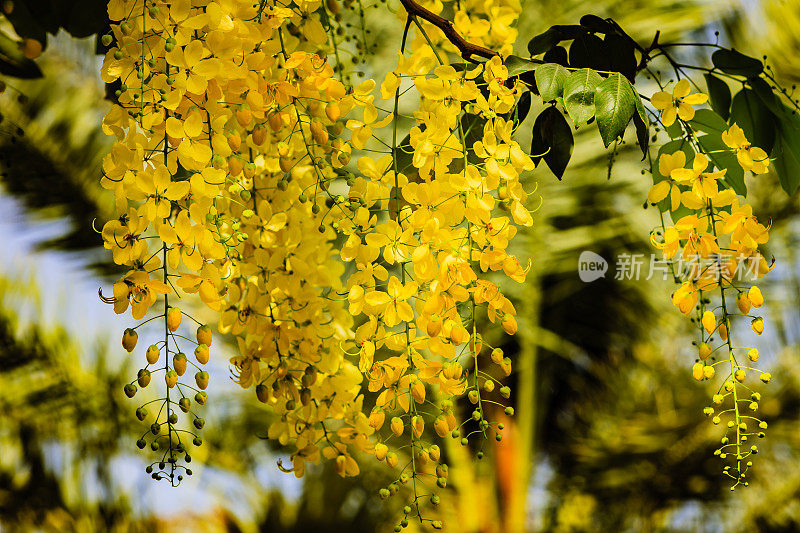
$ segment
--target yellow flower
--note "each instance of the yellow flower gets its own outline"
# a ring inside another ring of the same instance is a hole
[[[659,173],[667,179],[654,184],[648,193],[648,202],[653,203],[658,203],[669,195],[670,201],[670,209],[674,212],[680,205],[681,191],[676,182],[670,179],[673,170],[683,168],[686,161],[686,157],[684,151],[678,151],[672,154],[662,154],[659,159]]]
[[[139,215],[137,209],[131,209],[128,214],[108,222],[103,226],[102,235],[105,248],[112,250],[114,263],[121,265],[130,265],[144,257],[148,249],[146,242],[141,239],[141,235],[148,226],[147,220]]]
[[[740,165],[745,171],[751,171],[756,174],[762,174],[768,172],[769,160],[768,156],[764,150],[758,147],[753,147],[746,138],[744,132],[737,124],[733,124],[729,129],[721,134],[721,138],[726,145],[734,150]]]
[[[654,94],[650,100],[653,106],[657,109],[662,110],[662,121],[665,127],[671,126],[675,121],[677,116],[684,121],[689,121],[694,117],[695,111],[692,105],[699,105],[705,103],[708,99],[708,95],[701,93],[690,94],[691,87],[688,80],[682,78],[675,86],[671,94],[664,91],[660,91]]]
[[[146,173],[138,183],[140,190],[148,197],[141,211],[144,216],[150,221],[168,218],[171,212],[171,202],[180,200],[186,196],[190,189],[190,183],[186,181],[172,182],[168,169],[163,165],[158,165],[152,173]]]
[[[147,272],[141,271],[128,271],[113,287],[114,300],[114,313],[121,314],[127,310],[129,304],[131,305],[133,318],[138,320],[144,317],[147,311],[156,301],[159,294],[168,294],[170,290],[169,286],[157,279],[151,278]]]
[[[203,262],[203,258],[200,253],[195,247],[196,231],[192,225],[186,210],[180,212],[176,218],[174,227],[168,223],[163,224],[159,229],[159,234],[165,243],[171,244],[167,256],[168,263],[171,269],[176,269],[181,261],[192,270],[197,271],[201,269]]]

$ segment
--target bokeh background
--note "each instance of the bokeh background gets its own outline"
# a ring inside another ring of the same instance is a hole
[[[765,391],[762,412],[771,425],[748,488],[731,493],[713,453],[719,434],[701,413],[713,391],[690,378],[694,357],[688,325],[669,304],[670,282],[661,280],[615,280],[615,260],[623,254],[650,253],[648,231],[659,222],[656,211],[641,206],[649,185],[633,143],[623,146],[611,164],[595,132],[589,127],[577,135],[574,158],[561,184],[542,166],[529,177],[528,190],[537,187],[542,199],[533,228],[518,239],[516,254],[534,261],[527,283],[513,291],[522,317],[519,334],[504,347],[516,364],[511,380],[517,414],[508,437],[479,463],[465,452],[451,454],[452,482],[442,512],[452,532],[699,531],[800,531],[800,324],[799,201],[784,194],[771,174],[748,181],[756,213],[773,224],[768,251],[779,263],[764,285],[768,330],[759,340],[738,332],[737,342],[758,345],[775,378]],[[289,532],[390,531],[397,521],[397,504],[375,497],[389,475],[366,460],[359,478],[342,480],[328,467],[312,468],[301,482],[275,466],[286,455],[263,439],[271,414],[228,379],[227,347],[216,348],[204,445],[194,452],[195,474],[176,489],[150,479],[134,443],[143,430],[121,389],[139,367],[118,345],[125,323],[97,298],[98,287],[109,288],[116,273],[95,230],[111,216],[111,196],[99,187],[100,164],[111,143],[98,126],[109,105],[99,73],[96,36],[77,38],[55,27],[37,64],[44,76],[30,81],[4,77],[9,86],[0,99],[0,405],[0,531],[197,531]],[[522,56],[527,39],[556,23],[575,23],[585,12],[612,17],[644,44],[660,28],[663,42],[716,41],[757,56],[765,54],[777,78],[788,88],[800,78],[800,3],[793,0],[525,0],[517,49]],[[394,65],[402,24],[381,4],[366,13],[376,48],[366,75],[379,76]],[[588,249],[610,260],[609,275],[588,285],[577,278],[578,256]],[[104,26],[101,2],[85,2],[89,19],[63,23],[76,35],[90,34],[94,25]],[[522,146],[529,144],[531,118],[520,131]],[[704,62],[697,49],[687,48],[687,61]]]

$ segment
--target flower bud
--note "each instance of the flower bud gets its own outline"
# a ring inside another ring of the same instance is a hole
[[[754,332],[758,335],[762,335],[764,328],[764,323],[763,318],[759,317],[754,319],[751,322],[751,327]]]
[[[213,339],[211,332],[211,328],[207,326],[200,326],[197,330],[197,344],[204,344],[210,347]]]
[[[473,404],[477,404],[479,400],[479,394],[477,390],[473,389],[468,392],[468,400]]]
[[[184,353],[178,353],[173,356],[173,366],[178,376],[182,376],[186,372],[187,366],[188,361]]]
[[[182,412],[187,413],[190,409],[191,405],[191,401],[189,398],[183,397],[178,401],[179,408],[180,408]]]
[[[413,398],[416,403],[420,404],[424,403],[426,396],[426,390],[424,385],[421,381],[417,380],[411,386],[411,394]]]
[[[156,345],[152,345],[148,347],[146,354],[146,359],[149,364],[154,364],[158,361],[160,354],[158,347]]]
[[[270,395],[269,392],[269,388],[262,383],[255,386],[255,390],[258,401],[262,403],[268,403]]]
[[[371,427],[377,431],[383,426],[385,419],[385,412],[381,409],[376,407],[371,411],[368,422]]]
[[[200,371],[195,374],[196,385],[202,390],[204,390],[207,388],[209,380],[209,374],[205,371]]]
[[[698,381],[702,381],[704,376],[704,370],[703,372],[704,367],[703,363],[698,363],[693,364],[692,371],[692,375],[694,379]]]
[[[123,389],[125,394],[128,398],[133,398],[135,395],[138,389],[135,384],[126,384]]]
[[[177,373],[173,370],[169,370],[165,375],[165,381],[168,388],[173,388],[177,384],[178,378]]]
[[[740,369],[736,370],[734,376],[737,381],[741,383],[745,381],[746,377],[746,373],[745,370],[740,368]]]
[[[430,457],[433,461],[439,461],[439,460],[441,456],[441,451],[438,445],[433,445],[429,448],[428,452]]]
[[[748,351],[747,355],[748,357],[751,362],[757,362],[759,359],[759,353],[758,349],[754,348],[753,348]]]
[[[257,146],[263,145],[266,140],[266,129],[261,125],[257,125],[253,130],[251,136],[253,143]]]
[[[400,436],[403,432],[404,426],[402,419],[398,417],[393,417],[390,426],[392,431],[396,436]]]
[[[712,365],[708,365],[703,367],[703,375],[705,379],[712,379],[715,375],[715,369]]]
[[[389,466],[393,468],[394,468],[398,465],[399,459],[395,452],[389,452],[386,456],[386,461]]]
[[[491,359],[494,363],[499,364],[501,364],[503,360],[504,354],[503,350],[499,348],[496,348],[492,350],[491,355]]]
[[[743,315],[747,315],[751,308],[751,302],[747,295],[743,291],[737,295],[737,306],[739,310]]]
[[[166,317],[167,327],[171,332],[175,332],[181,324],[182,314],[179,308],[175,307],[171,307],[168,311]]]
[[[135,349],[138,339],[138,335],[135,330],[130,328],[126,328],[123,334],[122,341],[122,345],[124,349],[130,353]]]
[[[759,308],[763,305],[764,301],[763,296],[758,286],[751,286],[748,292],[748,297],[753,307]]]
[[[727,341],[728,337],[728,324],[729,324],[727,320],[721,322],[718,328],[718,332],[722,341]]]
[[[767,372],[763,372],[760,377],[761,381],[765,383],[769,383],[771,380],[771,374]]]
[[[195,349],[194,354],[199,364],[204,364],[208,363],[209,359],[209,350],[207,345],[203,344],[199,344]]]
[[[699,358],[704,361],[706,359],[707,359],[711,352],[711,349],[708,343],[703,342],[700,346],[698,352]]]
[[[148,386],[150,382],[151,378],[151,374],[149,370],[143,369],[139,369],[137,377],[137,381],[140,387],[144,388]]]
[[[418,438],[422,436],[424,429],[424,420],[422,416],[412,416],[411,424],[414,436]]]
[[[382,461],[387,458],[388,450],[388,446],[382,443],[377,443],[375,446],[375,456],[377,460]]]
[[[716,319],[712,311],[705,311],[702,317],[702,325],[706,332],[710,335],[715,331],[716,327]]]

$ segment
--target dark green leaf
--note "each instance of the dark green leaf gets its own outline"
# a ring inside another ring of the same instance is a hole
[[[516,107],[515,118],[515,125],[523,122],[529,113],[532,101],[531,93],[529,91],[525,91],[521,96],[517,103]]]
[[[563,98],[566,110],[576,125],[582,124],[586,122],[595,115],[595,109],[594,100],[597,87],[602,81],[602,77],[596,72],[590,69],[586,68],[571,73],[564,82]]]
[[[689,123],[694,129],[707,133],[713,133],[720,134],[728,129],[728,125],[722,117],[715,112],[709,109],[700,109],[696,111],[695,116]]]
[[[586,14],[580,18],[580,24],[593,32],[607,34],[615,31],[615,26],[607,20],[592,14]]]
[[[712,55],[712,62],[714,66],[726,73],[734,75],[738,75],[747,77],[756,76],[763,71],[763,63],[759,60],[745,55],[733,49],[718,49]]]
[[[571,128],[566,120],[556,107],[546,107],[537,118],[533,127],[533,137],[531,149],[532,154],[543,154],[533,159],[537,163],[542,158],[560,181],[572,155],[574,144]]]
[[[568,52],[564,47],[560,46],[555,46],[544,54],[543,59],[544,63],[555,63],[567,67],[569,63],[568,62]]]
[[[504,64],[508,70],[509,76],[517,76],[523,73],[535,70],[540,63],[512,55],[505,60]]]
[[[527,48],[532,57],[546,52],[559,43],[564,40],[568,40],[573,39],[579,35],[583,34],[586,30],[582,26],[576,25],[554,25],[541,34],[534,37],[528,44]]]
[[[785,192],[790,195],[794,194],[800,183],[800,159],[797,152],[790,146],[788,140],[781,135],[775,144],[771,154],[771,158],[780,183]]]
[[[535,73],[536,83],[543,101],[551,101],[562,95],[564,81],[569,76],[569,72],[563,66],[552,63],[547,63],[537,67]]]
[[[771,155],[777,175],[783,189],[790,195],[796,191],[800,180],[800,116],[787,108],[779,115],[778,132],[778,137],[773,148]]]
[[[593,34],[585,34],[575,38],[571,44],[569,50],[569,63],[572,68],[582,68],[586,67],[598,70],[608,70],[608,55],[603,42],[599,37]]]
[[[728,120],[730,113],[731,101],[732,99],[730,89],[726,82],[711,74],[706,74],[705,77],[709,95],[709,102],[712,109],[718,113],[723,119]]]
[[[68,18],[62,22],[64,29],[73,36],[78,38],[82,38],[107,31],[108,26],[107,9],[107,0],[82,0],[78,3],[73,0],[67,0],[63,2],[70,7]]]
[[[649,136],[649,122],[647,118],[645,108],[640,98],[636,98],[636,112],[633,117],[635,127],[637,136],[637,141],[643,154],[642,160],[644,160],[647,156],[650,137]]]
[[[632,116],[636,111],[636,100],[638,96],[628,80],[618,72],[604,80],[597,86],[595,101],[597,123],[604,144],[607,148],[614,140],[623,134],[626,127]]]
[[[739,125],[743,130],[748,140],[754,145],[764,149],[768,154],[772,149],[775,138],[775,126],[777,119],[752,89],[744,88],[734,96],[729,123]]]
[[[744,172],[737,159],[733,151],[725,145],[719,133],[712,133],[698,137],[698,141],[701,146],[708,157],[718,169],[726,169],[726,173],[724,177],[724,182],[732,188],[739,195],[746,195],[747,191],[744,180]]]
[[[778,95],[776,95],[770,84],[760,77],[755,77],[747,80],[752,89],[761,100],[764,105],[775,115],[780,117],[786,110]]]
[[[633,118],[637,137],[637,141],[643,154],[642,161],[646,158],[649,144],[649,131],[648,124],[644,121],[642,119],[639,113],[634,113]]]
[[[632,83],[635,81],[636,68],[637,64],[633,42],[629,39],[615,33],[608,33],[604,39],[604,50],[607,55],[608,70],[621,73]]]

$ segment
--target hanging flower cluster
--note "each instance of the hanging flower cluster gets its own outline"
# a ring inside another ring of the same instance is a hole
[[[649,191],[648,201],[654,204],[662,202],[663,209],[671,212],[674,225],[663,227],[652,235],[652,242],[671,263],[673,274],[680,285],[672,295],[672,303],[698,326],[697,360],[691,371],[697,381],[712,380],[719,374],[724,378],[713,398],[713,405],[704,409],[714,424],[724,423],[727,429],[715,454],[727,462],[722,471],[734,480],[731,490],[740,484],[747,485],[746,474],[759,447],[748,439],[763,437],[768,424],[756,417],[761,395],[752,388],[754,381],[770,382],[770,374],[751,366],[760,359],[758,349],[736,345],[731,338],[733,325],[746,319],[755,334],[760,335],[764,329],[763,317],[751,314],[765,303],[761,291],[753,282],[763,277],[772,267],[758,249],[769,240],[768,228],[753,215],[752,207],[736,194],[726,176],[729,169],[718,162],[721,155],[736,156],[731,159],[745,171],[758,175],[768,172],[769,160],[765,150],[751,145],[741,128],[734,123],[720,135],[725,146],[722,151],[707,151],[698,140],[698,133],[689,122],[695,115],[694,105],[705,103],[707,96],[701,93],[690,94],[690,83],[685,78],[676,84],[671,94],[663,91],[654,94],[650,101],[662,112],[663,125],[670,126],[678,119],[684,142],[674,153],[663,152],[657,162],[659,179]]]
[[[278,415],[267,434],[292,450],[291,471],[302,477],[306,464],[331,459],[342,477],[359,474],[358,455],[371,454],[399,470],[398,478],[382,495],[396,492],[409,478],[414,486],[412,510],[419,518],[423,484],[447,485],[447,471],[433,435],[461,437],[456,401],[466,393],[474,408],[471,434],[501,436],[502,424],[490,424],[486,395],[495,389],[495,378],[477,367],[478,355],[487,348],[477,327],[484,317],[510,334],[516,332],[515,308],[487,274],[499,270],[520,283],[528,269],[505,251],[518,226],[532,223],[519,175],[534,165],[511,137],[515,126],[503,115],[515,106],[515,90],[499,58],[467,71],[447,65],[445,43],[433,27],[422,28],[379,92],[396,107],[392,114],[378,110],[373,80],[351,87],[341,67],[329,65],[324,56],[344,54],[346,48],[334,31],[343,23],[336,2],[255,3],[236,0],[110,0],[113,35],[101,74],[105,82],[118,84],[117,101],[103,121],[103,130],[117,139],[104,161],[102,185],[114,193],[119,217],[106,223],[101,234],[116,263],[128,268],[107,300],[120,315],[130,308],[139,325],[124,332],[123,347],[134,352],[139,327],[157,318],[164,321],[164,339],[146,350],[146,365],[124,390],[131,398],[157,373],[164,373],[165,394],[136,410],[151,430],[136,444],[164,450],[162,459],[147,468],[153,476],[179,482],[189,460],[187,437],[197,446],[202,439],[185,425],[203,428],[196,404],[205,405],[211,328],[201,324],[195,341],[177,333],[184,314],[175,303],[193,293],[219,315],[218,331],[235,336],[239,353],[231,359],[236,380]],[[457,11],[460,26],[488,45],[509,50],[516,33],[509,27],[520,7],[506,1],[463,4]],[[412,84],[422,98],[407,143],[398,143],[400,86]],[[491,357],[507,376],[512,363],[496,348]],[[350,168],[351,152],[374,153],[367,145],[384,148],[384,156],[361,155]],[[400,151],[413,151],[411,167],[399,169]],[[392,149],[375,132],[392,127]],[[184,381],[188,366],[197,367],[194,385]],[[193,345],[194,358],[182,353]],[[159,313],[143,321],[155,306]]]

